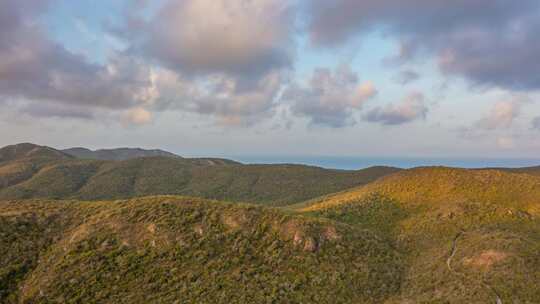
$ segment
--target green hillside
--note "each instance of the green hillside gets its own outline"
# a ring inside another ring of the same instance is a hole
[[[333,219],[370,230],[390,243],[405,256],[405,274],[402,284],[401,294],[391,299],[387,303],[500,303],[536,303],[540,297],[540,290],[535,282],[540,282],[540,178],[524,174],[515,174],[492,170],[470,170],[443,168],[419,168],[398,173],[384,178],[367,186],[313,200],[296,206],[303,214]]]
[[[61,157],[44,161],[40,158],[24,156],[0,163],[0,199],[18,199],[41,198],[97,200],[118,199],[152,195],[186,195],[223,200],[240,201],[278,206],[294,203],[368,183],[382,176],[399,171],[397,168],[377,167],[355,171],[332,170],[300,165],[245,165],[226,160],[206,158],[193,159],[165,157],[138,158],[122,161],[107,161],[75,159],[60,153]]]
[[[322,219],[307,218],[271,209],[190,198],[165,196],[109,202],[46,201],[42,200],[0,202],[0,246],[3,250],[0,262],[0,302],[5,303],[381,303],[398,292],[403,269],[400,255],[387,244],[368,231]]]
[[[157,157],[115,161],[84,160],[67,157],[51,157],[44,157],[12,156],[0,164],[0,179],[4,186],[0,193],[0,248],[7,248],[0,260],[0,302],[5,303],[378,303],[537,303],[540,293],[534,282],[540,282],[540,177],[525,173],[513,173],[502,170],[471,170],[436,167],[402,170],[380,167],[357,171],[341,171],[294,165],[246,165],[203,159]],[[236,202],[252,202],[285,207],[273,208],[176,196],[144,196],[164,193],[223,199]],[[68,198],[73,200],[54,201],[44,198]]]

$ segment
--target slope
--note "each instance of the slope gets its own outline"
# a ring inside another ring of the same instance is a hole
[[[396,249],[406,257],[406,267],[401,294],[391,299],[387,303],[491,303],[535,303],[540,297],[540,290],[536,284],[540,279],[540,178],[525,174],[508,173],[497,170],[471,170],[444,168],[418,168],[397,173],[363,187],[313,200],[296,206],[300,213],[332,219],[370,230],[392,243]]]
[[[43,168],[49,164],[72,159],[71,156],[51,148],[32,144],[25,143],[23,144],[13,145],[0,148],[0,189],[6,188],[17,184],[29,179]]]
[[[13,160],[0,163],[0,199],[17,199],[40,198],[97,200],[104,199],[115,199],[164,194],[185,195],[224,200],[242,201],[279,206],[300,202],[312,198],[368,183],[382,176],[399,171],[400,169],[385,167],[376,167],[355,171],[332,170],[300,165],[245,165],[227,160],[205,158],[197,159],[162,157],[137,158],[123,161],[108,161],[81,159],[74,159],[68,156],[44,160],[25,156]]]
[[[105,202],[49,201],[14,201],[0,202],[0,246],[6,250],[0,259],[0,303],[38,303],[51,302],[74,303],[277,303],[379,303],[398,292],[401,275],[400,256],[387,244],[367,231],[329,221],[301,217],[275,210],[245,205],[231,204],[184,197],[152,197],[125,201]]]
[[[68,159],[73,157],[62,152],[49,147],[36,145],[29,143],[23,143],[21,144],[11,145],[1,148],[0,149],[0,164],[10,161],[14,161],[24,159],[32,159],[36,161],[46,161],[62,159]]]

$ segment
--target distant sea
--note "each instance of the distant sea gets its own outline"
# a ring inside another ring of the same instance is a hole
[[[309,165],[332,169],[354,170],[361,169],[373,166],[389,166],[403,168],[410,168],[422,166],[443,166],[465,168],[477,168],[498,167],[515,168],[519,167],[540,166],[540,159],[524,159],[512,158],[508,159],[500,158],[383,158],[361,157],[315,157],[311,156],[301,157],[299,156],[285,157],[237,156],[228,158],[248,164],[300,164]]]

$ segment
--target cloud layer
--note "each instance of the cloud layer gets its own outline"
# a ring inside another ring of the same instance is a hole
[[[377,95],[377,90],[371,81],[360,83],[358,75],[351,70],[346,64],[338,67],[333,71],[327,68],[319,68],[314,71],[308,84],[304,85],[294,84],[289,87],[283,94],[283,99],[291,103],[292,113],[301,116],[308,117],[313,124],[324,125],[336,128],[355,124],[353,117],[355,110],[360,110],[365,102]]]
[[[408,123],[420,119],[425,119],[428,112],[428,108],[425,104],[425,98],[423,94],[418,92],[413,92],[406,97],[401,103],[388,105],[384,107],[376,107],[364,115],[364,119],[369,122],[378,123],[385,125],[398,125]]]
[[[429,111],[424,96],[431,87],[412,93],[399,102],[385,106],[377,105],[377,95],[403,96],[402,89],[422,77],[427,83],[432,75],[414,64],[419,57],[436,65],[443,76],[460,76],[471,86],[494,87],[510,93],[532,93],[540,90],[540,2],[533,0],[512,1],[508,0],[406,0],[361,0],[166,0],[160,1],[130,0],[113,25],[104,26],[126,49],[112,49],[105,60],[95,60],[73,52],[52,36],[43,17],[58,3],[53,0],[3,0],[0,4],[0,103],[35,117],[65,117],[88,120],[111,117],[122,123],[142,125],[152,122],[160,111],[187,112],[209,117],[220,125],[249,126],[274,117],[281,109],[292,116],[306,119],[310,124],[338,128],[355,125],[357,119],[387,126],[403,124],[426,118]],[[398,54],[390,60],[388,82],[397,82],[400,86],[379,84],[382,72],[374,71],[361,81],[355,65],[339,65],[335,68],[313,68],[319,66],[334,66],[335,62],[314,62],[314,58],[325,58],[328,49],[350,46],[349,42],[361,39],[374,32],[381,33],[397,44]],[[508,128],[519,115],[523,101],[505,100],[494,104],[493,110],[474,124],[474,128],[485,131]],[[362,112],[367,101],[373,103],[370,111]],[[313,69],[303,80],[304,71]],[[304,39],[311,41],[304,50]],[[377,87],[369,79],[377,79]]]
[[[495,1],[491,0],[459,0],[455,1],[439,0],[414,0],[402,1],[388,0],[372,1],[340,0],[334,1],[314,0],[308,2],[311,16],[309,30],[312,41],[320,46],[335,46],[375,29],[382,30],[402,41],[400,59],[407,60],[422,52],[433,55],[444,73],[462,76],[475,84],[493,86],[514,90],[540,89],[540,63],[537,59],[540,49],[540,2],[533,0],[514,1],[510,0]]]
[[[0,100],[20,100],[21,110],[37,117],[49,116],[60,117],[93,118],[92,111],[96,108],[104,108],[120,110],[153,102],[152,96],[148,94],[152,84],[149,75],[149,71],[129,58],[112,58],[107,65],[99,65],[90,63],[82,56],[71,52],[48,37],[41,24],[40,13],[44,11],[50,1],[8,0],[0,2]]]
[[[132,20],[124,30],[124,34],[130,38],[133,50],[158,61],[168,68],[186,74],[210,74],[221,73],[238,76],[261,76],[272,70],[291,66],[293,58],[293,41],[291,36],[294,23],[294,9],[287,0],[256,0],[241,1],[219,0],[168,0],[150,20]]]

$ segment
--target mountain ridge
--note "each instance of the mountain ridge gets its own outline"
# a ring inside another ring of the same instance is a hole
[[[46,146],[42,146],[30,143],[22,143],[18,144],[10,145],[0,148],[0,163],[24,158],[35,158],[66,159],[73,158],[73,156],[56,149]]]
[[[85,159],[104,160],[126,160],[135,158],[148,157],[154,157],[158,156],[165,157],[182,158],[179,155],[159,149],[152,149],[130,148],[124,147],[120,148],[91,150],[86,148],[80,147],[71,148],[60,150],[65,153],[73,156],[77,158]]]
[[[396,172],[401,169],[386,167],[374,167],[356,171],[334,170],[302,165],[246,165],[225,159],[205,158],[183,158],[156,156],[116,161],[82,159],[74,158],[70,156],[36,161],[34,157],[21,158],[0,164],[0,199],[19,199],[38,198],[94,200],[111,199],[124,199],[132,197],[154,195],[187,195],[215,199],[240,201],[276,205],[286,205],[370,182],[382,176]]]

